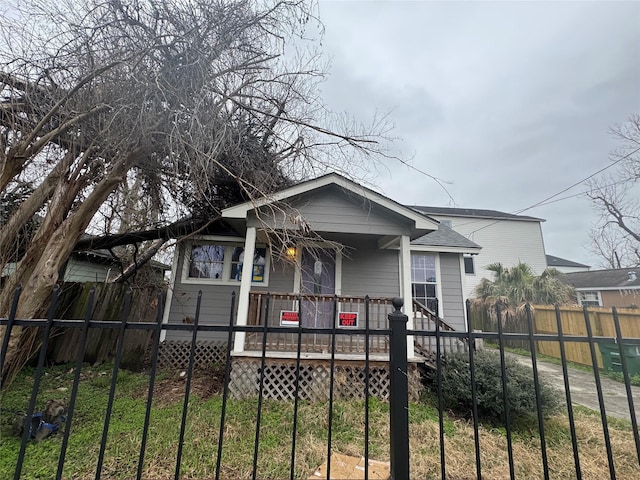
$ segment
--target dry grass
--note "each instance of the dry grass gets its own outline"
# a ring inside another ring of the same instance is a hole
[[[111,420],[102,479],[126,479],[135,477],[141,440],[141,429],[144,416],[144,395],[140,394],[144,379],[132,374],[122,374]],[[81,389],[77,414],[72,431],[64,478],[89,479],[94,477],[106,402],[103,376],[88,376]],[[190,405],[181,466],[181,477],[185,479],[209,479],[215,476],[221,400],[219,393],[200,397],[195,391]],[[163,395],[153,409],[144,466],[144,479],[161,480],[174,477],[183,395]],[[293,402],[264,401],[261,421],[257,468],[257,478],[288,478],[291,457]],[[222,457],[222,479],[252,478],[257,400],[228,402]],[[295,478],[308,478],[315,468],[326,461],[329,423],[328,402],[301,403],[298,415]],[[410,407],[411,474],[413,478],[440,478],[440,458],[438,412],[431,404],[413,403]],[[575,411],[582,474],[585,479],[609,478],[609,470],[599,414],[578,407]],[[473,425],[445,414],[444,423],[447,479],[456,480],[476,478]],[[364,454],[364,401],[340,401],[334,403],[332,430],[332,451],[355,456]],[[576,479],[569,426],[565,414],[546,420],[545,427],[550,477],[554,479]],[[539,437],[535,423],[521,425],[513,437],[515,478],[542,478],[543,471]],[[481,425],[479,435],[483,479],[509,479],[506,436],[504,430]],[[640,471],[630,424],[624,421],[611,420],[610,429],[617,479],[640,479]],[[23,479],[51,478],[56,469],[61,440],[59,436],[41,444],[28,446]],[[389,461],[389,405],[373,399],[370,404],[369,442],[371,459]],[[0,443],[0,478],[12,478],[19,443],[17,439],[6,437],[4,430]],[[24,397],[24,389],[3,394],[3,408],[15,408]],[[47,376],[47,381],[55,380],[48,388],[58,387],[65,374]],[[164,382],[163,387],[178,388],[180,383]],[[45,388],[43,395],[51,394]]]
[[[589,479],[610,478],[602,427],[599,417],[581,410],[576,412],[576,429],[578,440],[580,465],[583,477]],[[546,448],[550,477],[554,479],[576,479],[576,472],[567,417],[557,416],[547,420],[545,424]],[[469,422],[455,421],[453,431],[445,436],[445,462],[447,475],[456,479],[476,478],[475,452],[473,427]],[[439,433],[437,424],[425,422],[411,425],[411,473],[420,478],[440,478]],[[506,436],[504,431],[481,426],[479,430],[482,477],[493,479],[505,479],[510,477]],[[538,430],[528,433],[520,431],[513,434],[514,471],[517,478],[543,478],[543,467]],[[640,471],[632,433],[629,427],[622,422],[617,422],[609,428],[617,477],[630,480],[640,478]]]

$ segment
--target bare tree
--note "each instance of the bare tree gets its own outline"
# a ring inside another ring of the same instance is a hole
[[[344,171],[362,165],[371,153],[380,153],[379,140],[386,130],[386,123],[376,123],[373,129],[359,130],[351,124],[329,124],[316,88],[323,75],[317,53],[304,46],[305,31],[315,20],[313,5],[303,1],[201,0],[114,0],[64,1],[24,0],[0,24],[5,46],[0,54],[0,195],[7,212],[0,227],[0,270],[10,261],[17,265],[0,292],[0,313],[6,313],[14,287],[22,285],[25,291],[17,310],[22,319],[42,316],[61,268],[86,230],[101,225],[107,233],[166,223],[183,214],[212,218],[226,205],[266,195],[294,179],[330,168]],[[14,329],[1,375],[9,381],[37,347],[33,330]],[[28,194],[18,195],[20,185],[29,185]]]
[[[634,114],[623,124],[614,126],[611,130],[613,135],[620,141],[620,147],[611,156],[616,168],[614,173],[604,175],[590,182],[590,191],[586,194],[600,214],[600,220],[591,233],[591,250],[603,260],[603,265],[610,268],[640,266],[640,114]]]

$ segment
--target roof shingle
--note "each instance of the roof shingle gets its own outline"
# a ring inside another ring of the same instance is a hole
[[[493,210],[444,207],[422,206],[411,206],[411,208],[424,214],[430,215],[456,216],[506,220],[531,221],[542,222],[546,220],[534,217],[507,213]]]
[[[615,269],[577,272],[569,273],[565,274],[566,281],[572,285],[577,289],[583,289],[587,288],[596,290],[599,289],[619,289],[640,288],[640,268],[636,267],[634,268]],[[632,279],[635,275],[635,280]],[[636,273],[634,276],[632,272]]]
[[[482,247],[446,226],[442,224],[440,224],[438,229],[423,236],[411,242],[411,245],[421,246],[454,247],[474,249],[480,250]]]

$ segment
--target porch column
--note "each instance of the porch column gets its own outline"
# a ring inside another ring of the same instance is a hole
[[[414,317],[412,305],[411,267],[410,246],[410,240],[409,236],[404,235],[400,237],[400,266],[401,288],[401,295],[404,299],[403,311],[408,316],[407,329],[414,330]],[[414,336],[410,334],[407,338],[407,358],[411,358],[415,356],[414,349]]]
[[[253,262],[256,238],[256,227],[247,227],[244,250],[244,258],[242,266],[242,274],[238,299],[237,318],[236,325],[241,326],[246,326],[249,308],[249,296],[253,274]],[[233,351],[238,352],[244,351],[244,347],[246,332],[236,332]]]

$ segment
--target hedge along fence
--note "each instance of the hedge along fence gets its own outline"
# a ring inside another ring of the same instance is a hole
[[[471,303],[469,314],[471,328],[485,332],[497,332],[497,324],[494,309],[494,315],[491,315],[488,306]],[[506,315],[503,310],[502,316],[504,333],[529,333],[527,322],[525,316]],[[521,340],[504,338],[503,340],[505,347],[529,350],[530,345],[528,340]],[[488,343],[497,343],[493,341],[484,340]]]
[[[91,319],[101,321],[119,321],[124,302],[125,294],[129,287],[123,284],[95,283],[67,283],[63,284],[56,312],[56,318],[74,320],[81,320],[85,318],[91,288],[95,288],[95,302]],[[48,360],[54,363],[66,363],[75,361],[81,338],[81,328],[62,328],[53,333],[48,351]],[[85,362],[100,363],[111,360],[115,354],[118,333],[118,329],[90,329],[86,345]],[[150,330],[132,330],[126,329],[121,363],[123,367],[132,370],[141,370],[152,334]],[[152,287],[132,289],[129,322],[155,322],[158,308],[158,289]]]
[[[563,335],[587,336],[587,332],[583,308],[579,306],[560,306],[560,313]],[[616,337],[615,327],[611,308],[603,307],[588,307],[588,312],[593,336]],[[558,334],[555,306],[549,305],[533,305],[532,310],[533,329],[535,334]],[[640,338],[640,309],[617,308],[622,338]],[[497,332],[497,323],[489,313],[487,308],[472,304],[470,311],[470,320],[471,328],[488,332]],[[592,366],[591,353],[587,342],[564,342],[567,360],[573,362],[585,365]],[[527,319],[523,314],[503,321],[503,328],[505,333],[528,333]],[[558,342],[536,341],[536,352],[560,359],[560,348]],[[505,347],[529,349],[529,340],[505,340]],[[604,368],[599,349],[595,349],[599,368]]]

